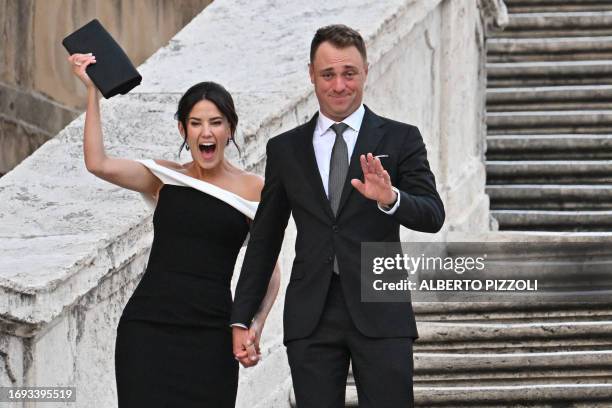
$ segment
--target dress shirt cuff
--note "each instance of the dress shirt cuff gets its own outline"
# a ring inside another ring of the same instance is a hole
[[[399,206],[401,196],[399,191],[396,187],[392,187],[393,191],[395,191],[397,198],[395,204],[390,208],[386,207],[382,207],[381,205],[377,203],[379,209],[383,212],[389,215],[393,215],[396,211]]]
[[[229,326],[231,327],[239,327],[244,329],[248,329],[249,328],[245,325],[241,323],[234,323]]]

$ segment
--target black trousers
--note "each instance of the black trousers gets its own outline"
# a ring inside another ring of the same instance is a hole
[[[357,390],[360,408],[406,408],[414,406],[413,389],[413,367],[412,338],[370,338],[361,334],[353,324],[343,296],[340,278],[334,275],[331,282],[325,307],[319,323],[312,335],[307,338],[289,341],[286,345],[296,399],[297,408],[344,408],[346,384],[349,367],[351,361]]]

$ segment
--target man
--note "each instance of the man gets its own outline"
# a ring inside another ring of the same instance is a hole
[[[361,408],[409,407],[413,404],[412,381],[413,370],[412,343],[418,336],[413,312],[410,302],[367,303],[360,300],[360,246],[362,242],[399,242],[399,225],[415,230],[434,233],[442,227],[445,215],[426,156],[425,146],[417,128],[378,116],[362,104],[363,90],[368,71],[366,51],[362,37],[354,30],[341,24],[320,28],[312,39],[309,70],[320,107],[319,112],[307,123],[271,139],[268,143],[265,183],[237,288],[233,310],[234,352],[245,366],[255,364],[257,346],[242,325],[248,326],[264,295],[281,246],[288,219],[292,212],[297,227],[296,254],[286,296],[284,315],[284,335],[298,408],[343,407],[348,369],[351,361]]]

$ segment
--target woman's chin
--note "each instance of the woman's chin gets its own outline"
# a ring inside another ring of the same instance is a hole
[[[195,160],[196,162],[202,169],[207,170],[211,170],[217,168],[220,164],[221,161],[219,156],[215,155],[212,157],[199,157]]]

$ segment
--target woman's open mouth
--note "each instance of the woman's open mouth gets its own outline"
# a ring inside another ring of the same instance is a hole
[[[200,143],[199,145],[199,149],[204,159],[210,159],[214,157],[214,154],[216,150],[216,143],[212,142],[210,143]]]

